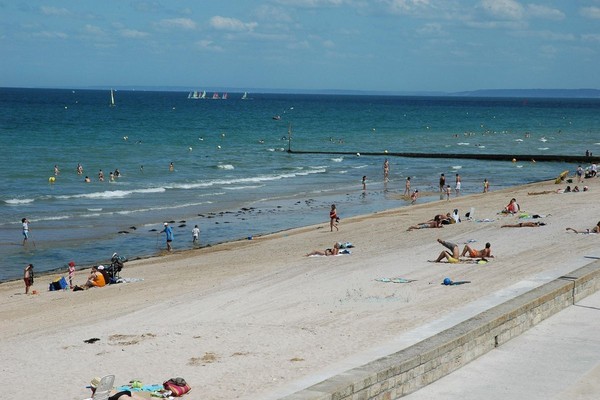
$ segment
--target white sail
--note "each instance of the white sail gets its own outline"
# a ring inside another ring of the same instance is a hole
[[[114,92],[112,88],[111,90],[111,95],[110,106],[113,107],[115,106],[114,96]]]
[[[203,91],[200,97],[201,99],[205,99],[206,97],[206,91]]]
[[[243,96],[241,98],[242,100],[246,100],[247,98],[247,92],[244,92]]]

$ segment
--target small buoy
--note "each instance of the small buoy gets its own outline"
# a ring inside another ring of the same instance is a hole
[[[387,154],[388,152],[388,150],[384,150],[384,153]]]
[[[52,176],[48,178],[49,183],[54,183],[56,178],[53,176]]]
[[[513,158],[512,161],[513,163],[517,162],[516,158]]]
[[[357,151],[356,156],[360,157],[360,153],[358,152]]]
[[[187,149],[190,151],[192,151],[192,147],[191,146]]]
[[[443,284],[446,285],[450,285],[452,284],[452,280],[450,278],[446,277],[443,281]]]
[[[219,145],[216,147],[219,149],[221,149],[221,146]]]
[[[221,136],[224,137],[225,137],[225,133],[222,133]]]

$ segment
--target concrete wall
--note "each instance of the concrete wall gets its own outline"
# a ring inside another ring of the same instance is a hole
[[[595,262],[479,314],[474,317],[405,349],[321,382],[308,388],[285,397],[281,400],[392,400],[414,391],[448,374],[489,351],[515,337],[547,318],[597,291],[600,287],[600,262]]]

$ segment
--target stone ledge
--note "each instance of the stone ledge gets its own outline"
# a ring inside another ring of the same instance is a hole
[[[496,306],[433,336],[402,350],[325,380],[310,387],[282,398],[281,400],[364,400],[395,399],[412,392],[452,372],[496,347],[519,335],[545,319],[588,296],[600,289],[600,260],[573,271],[568,274]]]

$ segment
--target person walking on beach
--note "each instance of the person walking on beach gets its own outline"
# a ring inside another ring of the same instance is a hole
[[[172,244],[173,238],[173,233],[172,229],[168,224],[166,221],[164,224],[164,229],[159,233],[165,233],[167,251],[171,251],[172,249],[171,242]]]
[[[29,288],[33,285],[34,281],[34,279],[33,264],[29,264],[25,267],[24,272],[25,293],[25,294],[29,294]]]
[[[580,164],[577,168],[576,173],[578,179],[578,183],[584,182],[583,181],[583,169]]]
[[[332,232],[334,227],[335,227],[336,231],[339,231],[338,226],[339,218],[337,215],[336,207],[335,204],[332,204],[329,216],[330,216],[330,231]]]
[[[199,240],[200,229],[199,229],[198,225],[195,225],[195,226],[192,230],[193,244],[198,244]]]
[[[405,186],[405,190],[404,191],[403,196],[409,196],[410,194],[411,179],[410,176],[406,178]]]
[[[450,199],[451,192],[451,188],[450,185],[446,185],[445,192],[447,199],[448,202]]]
[[[485,177],[483,184],[483,193],[487,193],[489,190],[489,181]]]
[[[456,176],[455,185],[456,196],[458,196],[460,194],[461,186],[461,178],[459,174],[457,172]]]
[[[439,191],[443,193],[444,192],[445,184],[446,186],[446,181],[444,173],[443,172],[440,176],[439,183]]]

